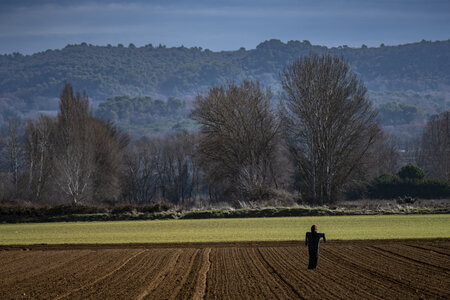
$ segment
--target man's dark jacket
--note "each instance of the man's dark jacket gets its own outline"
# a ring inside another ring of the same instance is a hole
[[[309,257],[309,262],[308,269],[314,269],[317,267],[319,251],[319,244],[320,238],[323,238],[324,242],[326,242],[325,234],[323,233],[307,232],[306,234],[305,243],[308,247]]]

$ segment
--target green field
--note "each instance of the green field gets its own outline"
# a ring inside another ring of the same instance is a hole
[[[177,220],[155,221],[84,222],[50,223],[0,224],[0,244],[4,245],[21,244],[38,244],[42,243],[53,244],[76,243],[145,243],[247,241],[302,240],[312,224],[318,225],[320,232],[325,232],[327,239],[392,239],[415,238],[450,238],[450,215],[377,215],[375,216],[331,216],[309,217],[262,218],[236,219]]]

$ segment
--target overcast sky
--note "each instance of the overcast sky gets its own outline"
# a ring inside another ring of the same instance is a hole
[[[52,49],[62,48],[66,45],[85,42],[97,45],[112,45],[133,43],[137,46],[165,44],[169,47],[183,45],[189,47],[198,46],[214,50],[233,50],[243,47],[250,49],[254,48],[262,41],[275,38],[286,42],[290,40],[308,40],[313,44],[332,46],[346,45],[359,48],[363,43],[369,46],[394,45],[425,40],[446,40],[450,38],[450,0],[444,0],[240,0],[219,1],[215,0],[185,1],[181,0],[152,1],[134,0],[129,1],[99,0],[94,1],[78,0],[0,0],[0,53],[20,52],[26,54]]]

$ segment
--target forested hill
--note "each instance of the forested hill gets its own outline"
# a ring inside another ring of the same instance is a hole
[[[26,56],[17,53],[0,56],[0,97],[25,99],[28,105],[42,97],[58,97],[64,80],[72,83],[77,90],[85,90],[90,97],[96,100],[103,100],[114,95],[128,95],[132,96],[147,95],[162,97],[174,96],[188,98],[210,85],[233,80],[238,81],[244,78],[257,79],[266,85],[277,87],[279,71],[287,64],[302,55],[312,52],[321,53],[327,51],[344,57],[362,77],[370,90],[410,90],[415,91],[450,90],[450,41],[423,42],[394,46],[383,46],[375,48],[350,48],[345,46],[334,48],[312,45],[307,41],[291,41],[284,43],[278,40],[270,40],[262,43],[252,50],[241,49],[233,51],[212,52],[207,49],[179,47],[169,48],[162,46],[154,47],[150,45],[138,48],[131,44],[127,46],[94,46],[83,43],[79,45],[69,45],[61,50],[50,50]]]

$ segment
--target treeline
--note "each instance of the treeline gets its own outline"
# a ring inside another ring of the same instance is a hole
[[[334,48],[312,45],[307,41],[291,41],[284,43],[278,40],[271,40],[258,44],[257,49],[215,52],[197,47],[192,48],[180,47],[167,48],[161,45],[156,47],[150,44],[143,47],[127,46],[95,46],[84,43],[77,45],[68,45],[62,50],[49,50],[27,56],[16,53],[9,55],[0,55],[0,105],[4,120],[15,115],[34,110],[53,110],[56,106],[55,97],[59,92],[64,80],[71,82],[75,88],[86,91],[94,100],[102,101],[112,96],[121,95],[129,95],[133,97],[144,95],[151,95],[157,98],[167,98],[171,96],[187,98],[194,98],[195,94],[212,85],[221,85],[232,79],[239,81],[246,79],[256,80],[273,89],[279,89],[278,75],[285,65],[312,52],[317,53],[329,53],[344,57],[362,78],[370,89],[376,91],[448,91],[450,80],[448,72],[450,59],[450,41],[430,42],[426,41],[398,46],[389,46],[352,48],[345,46]]]
[[[56,117],[40,117],[25,123],[11,118],[3,129],[0,144],[1,158],[0,199],[1,203],[66,204],[78,204],[113,205],[127,203],[142,205],[164,201],[177,205],[187,205],[198,200],[211,203],[226,202],[238,206],[244,202],[264,204],[279,200],[284,206],[300,201],[315,204],[326,204],[335,202],[384,173],[396,174],[398,167],[398,154],[392,142],[377,124],[376,113],[366,95],[367,90],[346,62],[335,56],[314,54],[297,60],[283,69],[280,85],[283,89],[283,100],[277,108],[273,104],[271,91],[253,80],[212,87],[206,93],[196,96],[191,117],[199,124],[199,131],[194,133],[180,132],[170,136],[132,141],[111,122],[93,117],[86,95],[74,94],[71,84],[66,83],[59,101],[60,110]],[[444,180],[448,186],[450,170],[449,111],[431,119],[424,132],[421,146],[417,151],[418,162],[430,177]],[[180,102],[172,100],[158,107],[180,107]],[[153,107],[155,101],[147,97],[142,103],[142,107]]]

